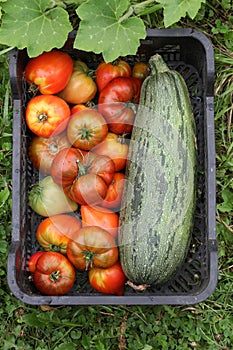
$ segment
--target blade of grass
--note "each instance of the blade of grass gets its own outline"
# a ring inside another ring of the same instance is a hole
[[[7,48],[0,51],[0,56],[3,55],[4,55],[14,49],[14,47],[7,47]]]
[[[7,84],[6,87],[6,89],[4,101],[3,116],[3,121],[8,124],[9,120],[8,121],[9,113],[9,84]]]

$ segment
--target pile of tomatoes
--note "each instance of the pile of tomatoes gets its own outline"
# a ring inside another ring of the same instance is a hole
[[[53,50],[30,59],[25,68],[24,74],[29,91],[34,93],[26,106],[25,114],[26,122],[32,136],[28,152],[29,157],[33,165],[39,172],[41,180],[32,187],[29,196],[29,203],[32,209],[43,218],[34,232],[42,250],[35,253],[30,257],[28,264],[35,286],[41,293],[49,295],[64,295],[74,286],[76,278],[76,270],[87,271],[90,285],[99,292],[110,294],[123,295],[126,278],[121,267],[117,244],[117,235],[122,194],[126,179],[124,173],[127,160],[128,148],[127,137],[131,134],[142,82],[149,73],[148,66],[146,62],[138,62],[131,66],[123,58],[111,63],[100,62],[93,71],[81,60],[75,60],[67,53],[57,50]]]

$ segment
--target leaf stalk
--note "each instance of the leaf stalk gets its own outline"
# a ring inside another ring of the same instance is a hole
[[[118,21],[118,23],[120,23],[129,18],[130,16],[135,15],[140,17],[140,16],[149,14],[157,11],[163,8],[162,4],[158,4],[155,0],[146,0],[144,1],[130,6],[127,11]]]

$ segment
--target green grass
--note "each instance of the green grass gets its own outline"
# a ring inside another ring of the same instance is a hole
[[[233,229],[232,221],[233,211],[232,191],[233,187],[233,132],[232,128],[233,48],[229,38],[229,29],[232,18],[227,17],[227,8],[230,2],[222,0],[210,2],[200,13],[198,21],[186,21],[179,24],[183,26],[191,26],[201,30],[209,36],[213,43],[215,51],[216,77],[215,88],[215,124],[217,177],[217,210],[216,214],[217,234],[219,246],[219,280],[215,292],[205,301],[199,304],[176,307],[166,306],[68,306],[53,308],[26,305],[11,295],[7,283],[7,255],[10,242],[11,226],[11,206],[12,104],[9,86],[8,67],[8,58],[7,54],[0,56],[0,172],[0,297],[1,304],[0,316],[0,349],[5,350],[15,349],[20,350],[89,350],[93,349],[100,350],[143,350],[172,349],[183,350],[187,349],[220,350],[232,349],[233,337]],[[207,19],[203,19],[203,12],[205,8]],[[152,23],[154,18],[149,18],[148,22]]]

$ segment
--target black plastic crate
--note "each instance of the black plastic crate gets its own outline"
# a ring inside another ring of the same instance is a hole
[[[23,76],[24,67],[29,60],[25,50],[12,50],[10,60],[10,77],[14,104],[13,127],[13,167],[12,212],[12,239],[9,251],[8,262],[8,284],[13,294],[22,301],[29,304],[71,305],[104,304],[175,304],[182,305],[199,303],[209,297],[216,287],[218,270],[217,246],[215,224],[215,150],[214,127],[214,59],[212,46],[206,36],[196,30],[186,29],[163,29],[159,30],[149,29],[147,33],[147,38],[141,41],[140,47],[136,56],[127,56],[127,60],[132,63],[138,60],[148,60],[154,53],[160,53],[171,68],[179,71],[183,76],[188,87],[195,117],[197,131],[198,161],[198,180],[196,213],[191,245],[185,262],[173,281],[159,288],[150,288],[143,292],[134,291],[126,285],[124,296],[105,295],[93,291],[89,284],[85,273],[78,274],[78,282],[66,296],[46,296],[40,294],[35,288],[29,277],[27,262],[32,253],[36,251],[37,244],[35,238],[35,232],[41,218],[31,210],[28,204],[28,194],[30,186],[38,179],[38,172],[34,169],[27,156],[27,149],[30,138],[30,133],[25,123],[24,113],[26,104],[29,98]],[[96,66],[101,57],[91,53],[81,52],[72,48],[75,32],[72,32],[62,50],[66,51],[74,57],[81,57],[90,66]]]

